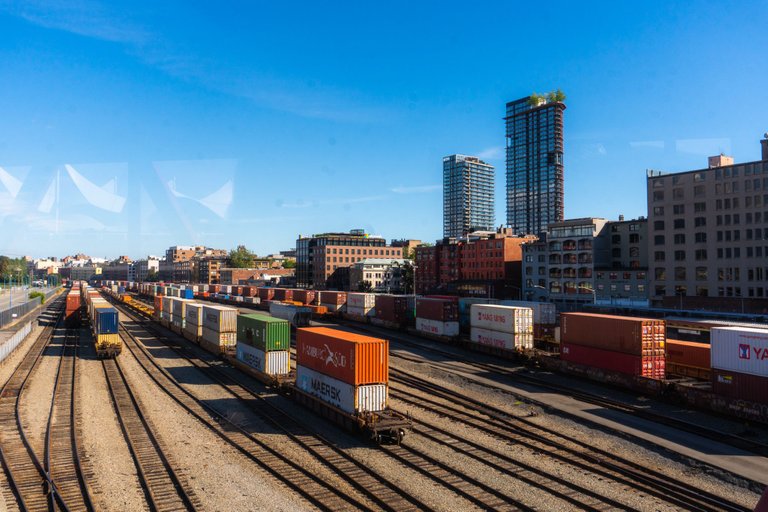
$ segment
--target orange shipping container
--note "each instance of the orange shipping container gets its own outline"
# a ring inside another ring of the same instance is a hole
[[[349,384],[358,385],[388,383],[388,341],[386,340],[323,327],[297,329],[296,343],[297,365],[309,368]]]
[[[692,367],[710,369],[711,367],[711,348],[708,344],[666,339],[666,354],[667,362],[677,364],[684,365]]]
[[[162,302],[163,296],[161,295],[156,295],[154,298],[154,311],[157,313],[161,312],[163,308],[162,307]]]

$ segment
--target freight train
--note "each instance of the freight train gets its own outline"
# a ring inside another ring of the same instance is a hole
[[[557,315],[552,304],[445,296],[429,296],[421,297],[305,290],[292,290],[269,287],[187,286],[182,289],[189,290],[196,298],[269,311],[279,297],[287,309],[307,307],[315,318],[331,317],[407,331],[418,336],[461,345],[470,349],[494,354],[503,358],[526,359],[541,367],[573,374],[650,393],[674,394],[691,404],[768,423],[768,370],[742,368],[717,359],[710,344],[712,333],[730,326],[744,331],[741,335],[754,338],[749,329],[765,332],[765,324],[746,324],[723,318],[712,320],[691,318],[702,313],[681,318],[659,319],[660,311],[653,310],[652,318],[597,314],[585,320],[572,316],[571,323],[586,322],[585,337],[574,338],[574,329],[563,339],[564,319],[574,314]],[[628,325],[644,326],[654,331],[653,338],[636,337],[630,349],[608,338],[603,346],[595,346],[601,317],[624,317]],[[188,293],[175,286],[128,283],[129,289],[147,296]],[[526,315],[532,315],[533,329],[521,326],[529,321]],[[494,315],[493,307],[501,306],[500,315]],[[490,308],[483,319],[478,320],[484,309]],[[760,345],[755,350],[765,355]]]
[[[117,356],[122,351],[122,343],[118,332],[119,320],[119,315],[116,309],[95,289],[90,287],[86,283],[74,283],[66,297],[65,316],[65,322],[68,327],[73,328],[80,326],[82,317],[86,317],[92,333],[96,353],[99,358],[109,358]]]
[[[222,357],[240,370],[283,392],[310,409],[350,430],[362,432],[378,443],[400,443],[411,426],[409,418],[390,409],[388,402],[388,341],[380,339],[352,334],[335,329],[302,327],[296,329],[296,369],[290,367],[291,325],[289,320],[261,314],[240,314],[236,308],[214,304],[197,302],[177,296],[155,296],[153,308],[104,287],[111,300],[119,301],[211,352]],[[271,311],[275,310],[273,301]]]

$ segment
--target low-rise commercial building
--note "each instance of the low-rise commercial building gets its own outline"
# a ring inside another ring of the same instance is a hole
[[[404,280],[406,273],[406,266],[411,264],[410,260],[400,259],[391,259],[369,258],[354,263],[350,269],[350,291],[368,291],[400,294],[405,292],[406,286]]]

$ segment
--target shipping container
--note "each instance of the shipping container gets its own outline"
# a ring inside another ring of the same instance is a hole
[[[92,327],[95,334],[114,334],[118,333],[118,324],[119,322],[117,310],[112,307],[96,307],[94,311],[92,319],[93,324]]]
[[[320,297],[318,302],[323,305],[329,306],[329,310],[334,311],[338,309],[331,309],[330,305],[331,306],[341,306],[347,303],[347,292],[331,291],[323,291],[318,293]]]
[[[370,309],[375,307],[375,303],[376,295],[372,293],[347,293],[347,305],[349,309],[350,305],[352,307],[364,309]]]
[[[234,350],[236,343],[236,332],[223,332],[214,330],[204,326],[202,329],[202,334],[201,339],[209,343],[210,344],[218,346],[222,352],[230,349]]]
[[[263,373],[270,375],[284,375],[290,373],[290,351],[286,350],[277,350],[265,352],[251,345],[238,341],[236,348],[236,358],[245,364]]]
[[[690,342],[677,340],[667,339],[665,344],[667,364],[671,363],[699,368],[711,369],[711,352],[709,344]]]
[[[259,288],[258,290],[258,294],[259,298],[263,301],[273,300],[275,292],[275,288]]]
[[[712,369],[712,377],[713,391],[718,395],[735,400],[742,400],[764,404],[768,404],[768,377],[749,374],[718,369]]]
[[[346,308],[346,313],[351,316],[359,317],[361,320],[365,321],[366,317],[375,317],[375,307],[368,308],[350,306],[348,302]]]
[[[296,375],[296,385],[299,390],[316,397],[333,406],[349,414],[356,414],[370,412],[379,412],[385,410],[388,406],[388,386],[384,384],[378,384],[356,385],[341,381],[335,378],[298,364]]]
[[[296,342],[297,365],[302,365],[335,378],[343,382],[354,385],[384,383],[388,382],[388,358],[389,342],[386,340],[323,327],[297,329]]]
[[[418,331],[434,335],[453,337],[459,335],[459,323],[456,321],[444,322],[436,320],[421,318],[417,317],[415,326]]]
[[[533,334],[533,313],[531,309],[521,307],[493,305],[473,304],[470,309],[471,323],[471,327],[478,327],[484,329],[510,333],[525,334]]]
[[[242,287],[242,295],[245,297],[253,297],[257,295],[257,288],[253,286],[246,286]]]
[[[293,292],[291,289],[278,288],[274,289],[274,294],[273,299],[279,301],[288,301],[292,300]]]
[[[287,304],[275,301],[270,301],[269,306],[269,313],[274,317],[286,320],[292,325],[299,327],[309,326],[311,318],[312,312],[310,308],[306,306],[296,306],[292,304]]]
[[[470,340],[474,343],[482,345],[490,346],[510,351],[533,348],[533,338],[532,334],[517,334],[490,330],[477,327],[471,327]]]
[[[293,291],[293,296],[294,300],[301,302],[307,305],[314,304],[316,296],[316,292],[313,290],[305,290],[297,289]]]
[[[504,300],[500,300],[499,305],[522,307],[530,308],[533,313],[533,320],[534,324],[553,325],[557,324],[557,310],[555,304],[547,302],[526,301]]]
[[[768,377],[768,329],[761,329],[737,327],[720,327],[711,329],[711,367],[715,369],[764,377]]]
[[[382,320],[399,324],[409,323],[413,318],[413,305],[415,301],[413,296],[376,294],[375,299],[375,317]]]
[[[206,304],[203,309],[202,318],[203,316],[203,326],[211,330],[218,332],[230,332],[235,333],[237,329],[237,309],[231,307]]]
[[[562,343],[574,344],[634,355],[657,356],[664,356],[665,325],[664,320],[583,313],[562,313],[561,318],[561,337]]]
[[[286,320],[260,314],[246,314],[237,316],[237,342],[250,345],[262,351],[290,350],[290,325]]]
[[[457,301],[448,300],[440,298],[418,298],[416,301],[416,318],[433,320],[443,322],[458,322],[458,305]]]
[[[453,302],[458,303],[459,298],[458,296],[446,295],[425,295],[424,298],[435,299],[452,301]]]
[[[561,346],[561,360],[591,367],[615,372],[655,379],[665,379],[665,363],[664,356],[642,356],[613,351],[587,346],[563,342]]]

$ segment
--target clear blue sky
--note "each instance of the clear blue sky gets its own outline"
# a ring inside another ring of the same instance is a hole
[[[507,101],[560,87],[566,92],[565,135],[566,217],[646,215],[645,169],[687,170],[706,166],[706,156],[724,152],[743,162],[759,159],[759,140],[768,129],[768,5],[764,2],[414,2],[304,2],[150,2],[33,2],[0,2],[0,254],[47,256],[83,251],[95,256],[158,254],[172,244],[200,244],[228,248],[242,243],[262,254],[292,247],[298,234],[359,228],[390,238],[405,237],[432,241],[442,235],[441,157],[452,153],[477,154],[496,166],[497,224],[504,223],[504,106]]]

